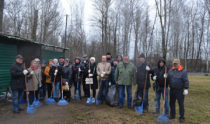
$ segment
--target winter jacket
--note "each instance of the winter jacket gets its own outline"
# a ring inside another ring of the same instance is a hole
[[[71,86],[71,79],[72,73],[72,69],[70,65],[66,66],[64,66],[62,70],[63,72],[62,71],[62,76],[63,80],[64,80],[70,84]]]
[[[92,88],[97,89],[98,87],[97,74],[97,66],[94,62],[94,64],[89,64],[86,74],[87,72],[88,74],[87,78],[93,78],[93,84],[91,86]],[[90,74],[94,75],[90,77],[89,74]],[[90,73],[87,71],[90,70]]]
[[[148,65],[150,67],[150,71],[147,72],[146,87],[146,89],[150,88],[151,84],[150,83],[150,76],[148,75],[152,74],[153,71],[152,70],[151,66],[149,65],[145,62],[143,63],[138,65],[137,69],[136,78],[136,82],[138,86],[138,89],[144,89],[145,80],[146,76],[146,66]]]
[[[78,63],[74,63],[72,66],[72,81],[75,82],[82,81],[83,78],[84,68],[82,65],[83,64]],[[79,71],[79,67],[80,69],[82,71]]]
[[[111,80],[112,84],[115,84],[116,80],[115,82],[115,74],[117,66],[118,65],[116,65],[112,67],[111,74]]]
[[[42,79],[41,83],[42,81],[42,85],[46,83],[46,75],[44,73],[46,67],[42,67],[41,69]]]
[[[103,62],[99,63],[98,62],[97,69],[97,73],[99,76],[101,80],[108,80],[109,78],[109,76],[111,72],[111,64],[107,62],[103,63]],[[104,77],[101,77],[101,75],[104,71],[105,73]]]
[[[116,71],[115,72],[115,79],[117,83],[118,81],[118,85],[131,85],[133,83],[137,83],[135,82],[136,76],[135,78],[136,74],[136,67],[133,65],[135,64],[129,63],[126,64],[122,62],[118,64],[117,67]]]
[[[51,79],[51,81],[54,82],[54,78],[55,78],[55,82],[61,82],[62,70],[62,66],[52,66],[50,69],[50,74],[49,72]],[[57,67],[58,73],[57,71],[56,79],[54,75],[54,74]]]
[[[47,84],[51,83],[50,72],[49,74],[50,70],[50,66],[46,66],[44,72],[44,73],[46,77],[46,83],[49,83]]]
[[[156,76],[157,76],[156,79],[156,81],[155,81],[160,88],[164,88],[165,80],[164,76],[165,72],[165,68],[166,70],[166,74],[168,72],[168,68],[164,65],[166,64],[165,60],[161,58],[158,62],[157,68],[154,69],[151,77],[152,77],[152,81],[153,79],[153,77]],[[163,68],[162,66],[161,68],[160,65],[161,60],[164,64]],[[168,86],[168,79],[166,82],[166,89]]]
[[[11,89],[14,90],[21,90],[25,89],[25,77],[23,73],[24,67],[23,69],[23,64],[15,63],[17,64],[12,65],[10,69],[11,77]]]
[[[188,89],[189,87],[189,82],[187,72],[183,67],[184,66],[179,65],[181,66],[177,69],[176,70],[173,66],[172,69],[169,70],[168,75],[169,84],[170,88],[179,89]]]
[[[89,60],[85,61],[82,61],[81,63],[83,67],[84,71],[83,75],[83,79],[85,79],[88,75],[89,61]]]
[[[38,88],[41,84],[42,77],[41,72],[41,70],[40,69],[32,70],[31,68],[28,69],[29,73],[29,75],[27,75],[27,81],[28,79],[27,84],[28,91],[33,91],[36,90],[34,91],[38,90]],[[34,73],[33,75],[30,74],[33,70]]]

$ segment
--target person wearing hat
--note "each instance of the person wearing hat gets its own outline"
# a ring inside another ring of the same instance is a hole
[[[62,74],[62,79],[63,93],[65,99],[69,101],[71,100],[71,91],[70,89],[72,85],[71,81],[72,71],[71,64],[70,66],[69,61],[70,61],[67,57],[64,62],[64,65],[62,71],[63,71]]]
[[[181,64],[179,59],[174,59],[173,62],[173,67],[169,70],[168,75],[167,77],[169,81],[170,91],[170,119],[174,119],[176,114],[176,110],[175,105],[176,100],[178,100],[179,108],[180,117],[179,118],[180,123],[184,122],[185,118],[184,117],[184,96],[188,94],[189,83],[187,71],[185,70]]]
[[[97,66],[95,62],[95,57],[91,57],[90,60],[90,64],[89,62],[88,68],[86,73],[88,73],[87,79],[88,78],[92,78],[93,80],[93,84],[91,84],[91,90],[88,83],[87,85],[86,83],[86,85],[88,88],[88,97],[90,97],[90,95],[92,95],[93,98],[95,98],[96,94],[96,89],[98,88],[97,73],[97,69],[96,71],[97,67]],[[90,90],[94,91],[92,93],[94,94],[90,94],[91,93]]]
[[[24,109],[20,108],[20,102],[22,97],[23,97],[25,86],[25,75],[27,75],[29,73],[28,70],[24,69],[23,60],[23,56],[21,55],[17,55],[16,58],[16,62],[15,64],[11,66],[10,70],[11,78],[11,85],[12,95],[13,111],[14,113],[18,113]]]
[[[107,52],[106,55],[107,62],[111,64],[112,67],[113,65],[112,57],[110,52]]]
[[[89,87],[90,86],[86,85],[85,79],[88,77],[88,73],[86,72],[88,72],[88,68],[89,64],[88,56],[89,55],[85,54],[82,56],[83,60],[81,63],[84,69],[83,78],[82,84],[83,86],[84,97],[88,97],[89,95],[88,96],[89,92]]]
[[[41,70],[42,78],[41,83],[42,85],[40,89],[40,100],[44,100],[44,99],[46,95],[46,75],[44,73],[46,66],[46,61],[44,60],[42,60],[41,66]]]
[[[155,114],[159,114],[160,112],[160,105],[161,93],[163,98],[164,98],[164,93],[165,83],[166,73],[168,72],[168,68],[167,68],[165,59],[164,58],[160,58],[157,64],[157,68],[155,68],[153,73],[152,76],[152,80],[154,81],[153,88],[155,92],[155,104],[156,108],[155,110]],[[165,114],[168,114],[169,112],[168,94],[168,80],[166,80],[165,98]]]
[[[76,94],[76,93],[77,87],[79,91],[80,100],[81,98],[81,84],[83,80],[84,67],[83,66],[81,63],[81,59],[78,57],[77,56],[74,60],[74,64],[72,66],[72,82],[74,83],[75,91],[74,89],[74,94]],[[78,87],[77,86],[78,83]]]
[[[61,56],[59,58],[59,65],[63,67],[64,65],[64,58],[65,57]]]
[[[140,97],[141,95],[143,99],[144,98],[143,103],[144,103],[143,106],[144,112],[148,112],[149,103],[148,100],[148,92],[151,85],[150,82],[150,74],[154,73],[153,72],[151,66],[147,63],[145,59],[145,55],[142,53],[139,57],[139,65],[137,67],[136,80],[137,86],[138,84],[137,91],[137,92]],[[147,80],[146,77],[146,73],[147,75]],[[144,93],[144,89],[145,87],[145,91]],[[146,81],[146,85],[145,83]],[[144,94],[144,97],[143,96]]]

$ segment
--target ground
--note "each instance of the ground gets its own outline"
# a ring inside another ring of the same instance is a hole
[[[79,103],[77,102],[72,102],[67,106],[63,107],[55,105],[44,105],[37,110],[35,114],[29,115],[25,111],[18,114],[13,114],[11,110],[11,103],[0,102],[0,124],[81,124],[131,124],[129,123],[136,124],[153,124],[157,123],[155,119],[159,115],[153,115],[154,107],[154,93],[151,87],[150,89],[149,102],[149,112],[144,114],[140,116],[134,110],[128,109],[125,105],[125,107],[121,109],[114,107],[110,107],[106,105],[98,105],[100,106],[92,105],[90,106],[85,104],[85,100]],[[189,94],[185,98],[185,115],[186,119],[185,124],[210,124],[210,77],[204,76],[189,76],[190,84]],[[171,124],[175,124],[179,123],[178,118],[178,105],[176,105],[177,113],[176,119],[170,122]],[[134,92],[135,87],[133,87]],[[26,106],[25,109],[26,111]]]

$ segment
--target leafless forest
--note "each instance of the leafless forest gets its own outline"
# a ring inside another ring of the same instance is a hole
[[[70,5],[71,11],[71,15],[66,15],[59,9],[60,0],[0,0],[0,32],[13,35],[19,36],[24,38],[46,43],[63,46],[70,48],[69,53],[71,58],[87,53],[90,56],[94,56],[99,59],[101,55],[106,53],[106,51],[110,51],[114,58],[117,54],[126,55],[134,55],[133,60],[136,65],[139,53],[144,53],[149,61],[154,62],[160,57],[163,57],[169,61],[174,58],[180,58],[184,66],[188,71],[209,72],[210,48],[210,0],[126,0],[75,0],[74,4]],[[84,2],[91,2],[94,9],[90,20],[88,20],[90,24],[91,35],[85,31],[84,14]],[[153,6],[147,1],[151,1],[155,4]],[[66,32],[65,27],[67,27]]]

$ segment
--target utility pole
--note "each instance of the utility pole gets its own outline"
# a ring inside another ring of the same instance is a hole
[[[66,45],[66,41],[67,31],[67,27],[68,15],[66,13],[66,22],[65,29],[65,33],[64,46],[64,52],[65,54]]]

